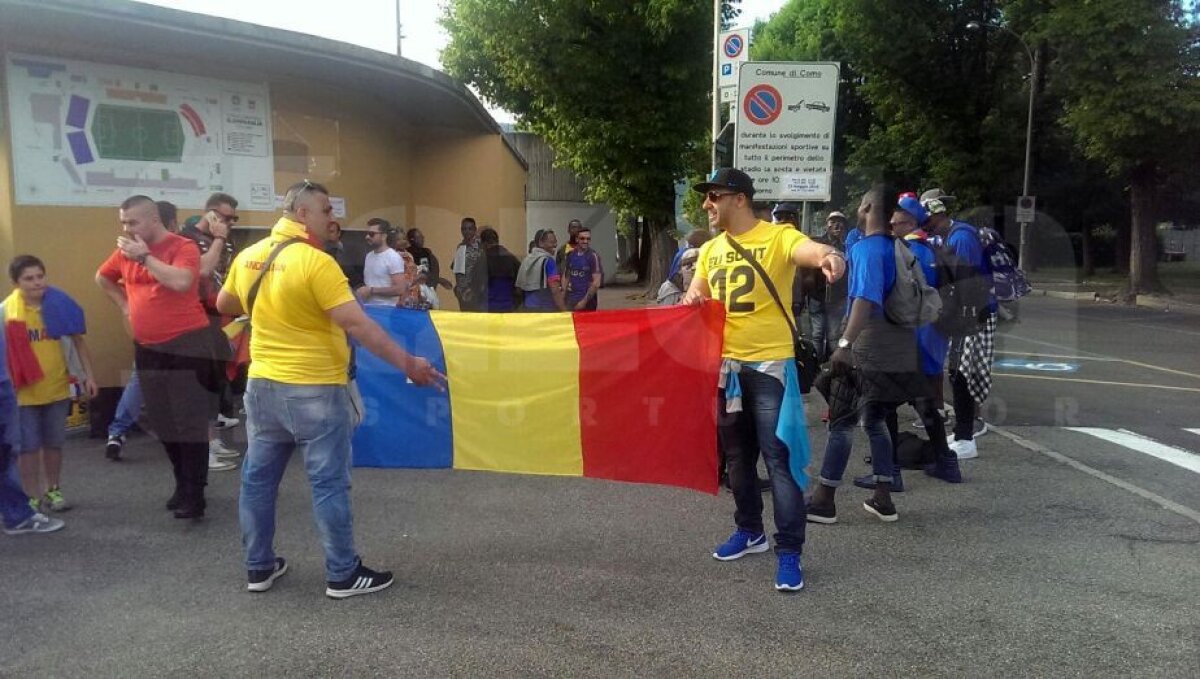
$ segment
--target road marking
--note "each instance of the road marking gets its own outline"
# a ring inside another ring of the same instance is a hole
[[[1083,433],[1157,458],[1196,473],[1200,474],[1200,456],[1183,449],[1161,443],[1150,438],[1125,429],[1114,430],[1099,428],[1075,427],[1066,427],[1067,430]]]
[[[1200,435],[1200,429],[1190,428],[1184,430],[1194,434]]]
[[[1200,393],[1200,388],[1121,382],[1047,376],[995,372],[992,377],[1001,377],[1017,379],[1026,379],[1045,380],[1091,384],[1111,386],[1128,387]]]
[[[1119,357],[1109,356],[1059,344],[1032,339],[1010,334],[1004,337],[1034,344],[1038,344],[1068,351],[1075,351],[1101,358],[1107,358],[1139,367],[1156,370],[1169,373],[1193,378],[1200,379],[1200,374],[1197,374],[1145,363]]]
[[[1167,499],[1157,494],[1139,487],[1082,463],[1030,440],[1008,431],[1000,427],[992,425],[991,430],[1027,449],[1044,455],[1054,460],[1146,499],[1167,510],[1200,524],[1200,512]]]
[[[1091,356],[1084,356],[1053,354],[1047,354],[1013,351],[996,350],[994,353],[997,355],[1022,357],[1032,359],[1044,359],[1085,360],[1089,361],[1108,362],[1123,362],[1123,359],[1109,357]]]

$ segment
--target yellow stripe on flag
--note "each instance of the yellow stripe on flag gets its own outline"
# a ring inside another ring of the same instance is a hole
[[[579,414],[579,351],[571,315],[530,313],[502,314],[431,312],[431,317],[441,339],[446,359],[454,443],[453,468],[551,475],[583,476],[583,469]]]

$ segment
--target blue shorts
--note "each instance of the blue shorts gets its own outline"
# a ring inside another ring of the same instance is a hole
[[[19,415],[20,439],[18,449],[21,454],[36,452],[43,448],[62,448],[66,437],[66,421],[70,411],[71,400],[65,399],[60,401],[34,406],[19,406]]]

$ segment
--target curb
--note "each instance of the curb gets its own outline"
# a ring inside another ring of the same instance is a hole
[[[1174,311],[1194,313],[1200,313],[1200,304],[1181,302],[1154,296],[1144,295],[1137,295],[1135,302],[1138,307],[1144,307],[1166,311]]]
[[[1172,299],[1149,295],[1138,295],[1135,300],[1134,306],[1170,312],[1192,313],[1200,314],[1200,304],[1176,301]],[[1099,292],[1091,291],[1073,292],[1037,289],[1030,290],[1030,296],[1039,296],[1076,301],[1104,301]]]
[[[1081,300],[1096,301],[1099,297],[1098,293],[1094,291],[1078,292],[1071,292],[1050,290],[1032,289],[1030,292],[1031,295],[1070,300]]]

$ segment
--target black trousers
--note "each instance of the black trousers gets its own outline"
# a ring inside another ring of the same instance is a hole
[[[955,418],[954,434],[956,440],[971,440],[973,436],[974,421],[977,413],[977,405],[969,390],[966,378],[959,371],[952,371],[949,377],[953,394],[953,402]]]
[[[135,343],[135,357],[150,423],[165,449],[173,467],[177,492],[181,492],[186,504],[203,504],[203,495],[208,473],[208,424],[216,412],[218,381],[212,338],[209,328],[205,327],[179,336],[163,344],[147,345]]]

